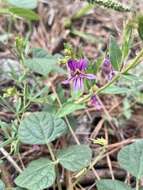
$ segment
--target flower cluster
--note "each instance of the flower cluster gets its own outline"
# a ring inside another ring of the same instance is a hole
[[[85,59],[81,59],[77,60],[73,59],[69,59],[67,62],[67,66],[69,71],[69,76],[67,80],[63,81],[63,84],[69,84],[71,82],[73,86],[73,90],[77,92],[78,91],[83,91],[84,89],[84,81],[85,79],[94,80],[96,79],[96,76],[94,74],[90,74],[85,72],[87,70],[88,64],[87,60]],[[115,70],[113,68],[109,58],[105,58],[105,59],[102,65],[102,72],[107,79],[108,80],[112,80],[115,74]],[[97,97],[97,95],[93,95],[91,98],[90,103],[91,105],[95,106],[97,110],[99,110],[103,107],[102,106]]]
[[[106,78],[108,80],[112,80],[112,79],[115,75],[115,71],[112,66],[111,62],[109,58],[105,58],[105,59],[102,66],[102,70],[103,74]]]

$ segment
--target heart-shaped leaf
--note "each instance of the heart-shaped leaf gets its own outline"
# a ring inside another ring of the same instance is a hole
[[[18,185],[20,187],[29,189],[34,190],[42,190],[49,187],[54,183],[56,175],[55,172],[55,168],[53,163],[49,160],[45,158],[42,158],[31,162],[28,166],[15,180],[16,185]]]
[[[9,3],[14,6],[27,9],[33,9],[37,7],[38,1],[39,0],[7,0],[8,2]]]
[[[134,143],[125,147],[119,152],[118,157],[118,161],[120,165],[120,166],[126,170],[138,179],[142,179],[140,178],[143,177],[143,140],[139,140]]]
[[[98,190],[131,190],[131,188],[126,184],[117,180],[110,180],[107,179],[103,180],[97,181],[96,185],[97,185]]]
[[[63,69],[58,66],[57,63],[59,58],[56,56],[49,55],[49,56],[47,55],[46,59],[45,57],[43,58],[38,58],[26,59],[24,62],[27,67],[31,70],[42,75],[46,76],[51,72],[53,72],[64,73]]]
[[[122,53],[117,43],[116,42],[115,38],[113,37],[110,38],[109,51],[109,55],[111,62],[111,63],[115,70],[119,70],[120,68],[121,61],[122,57]]]
[[[26,117],[20,124],[20,126],[18,132],[19,138],[21,141],[22,142],[26,144],[46,144],[53,141],[54,140],[64,134],[67,130],[67,128],[65,122],[61,119],[47,112],[35,112],[37,113],[33,113]]]
[[[32,48],[31,53],[32,51],[32,57],[35,58],[49,58],[50,55],[48,53],[45,49],[41,48]]]
[[[86,167],[87,167],[90,162],[92,157],[92,153],[90,148],[86,145],[74,145],[67,148],[66,148],[60,151],[59,152],[57,156],[58,159],[61,165],[65,168],[71,171],[78,171]]]

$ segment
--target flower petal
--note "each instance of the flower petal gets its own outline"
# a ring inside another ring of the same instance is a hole
[[[63,81],[62,80],[62,84],[69,84],[70,80],[68,79]]]
[[[112,69],[112,65],[110,61],[111,60],[105,59],[102,66],[102,71],[104,75],[108,75],[111,71]]]
[[[98,110],[102,109],[102,106],[98,100],[96,95],[93,95],[91,98],[90,103],[91,101],[91,105],[95,106],[96,110]]]
[[[83,79],[79,77],[77,77],[73,79],[73,87],[74,91],[80,91],[78,90],[83,91],[84,88]]]
[[[69,61],[68,59],[68,63],[67,63],[70,70],[72,71],[76,71],[76,69],[77,61],[75,60],[70,59]]]
[[[77,62],[78,66],[77,66],[80,71],[86,70],[86,69],[88,65],[88,63],[87,59],[81,59]]]
[[[109,57],[105,58],[103,62],[103,66],[107,67],[111,65],[111,62],[109,58],[107,58]]]
[[[82,74],[84,78],[91,80],[97,79],[95,78],[97,77],[93,74]]]
[[[115,75],[115,71],[113,69],[108,75],[107,79],[109,80],[107,81],[111,81]]]
[[[66,80],[62,81],[62,84],[69,84],[70,82],[74,77],[71,77]]]

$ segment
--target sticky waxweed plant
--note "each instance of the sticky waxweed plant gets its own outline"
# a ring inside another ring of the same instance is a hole
[[[64,135],[65,135],[70,131],[74,134],[67,118],[65,118],[65,121],[61,118],[65,116],[65,114],[59,116],[58,113],[54,114],[45,110],[31,113],[26,116],[26,112],[30,112],[30,105],[35,103],[41,106],[46,103],[49,103],[50,98],[48,94],[49,90],[47,84],[41,89],[40,87],[46,79],[49,73],[58,72],[62,73],[64,70],[57,65],[57,61],[59,60],[59,56],[54,56],[49,54],[45,51],[41,49],[33,49],[31,53],[32,53],[32,58],[27,57],[28,54],[24,52],[27,48],[27,43],[24,39],[17,37],[15,45],[15,51],[17,56],[19,60],[20,68],[20,75],[10,73],[11,79],[15,82],[16,86],[7,88],[4,92],[1,97],[1,103],[7,103],[4,106],[6,110],[10,110],[15,115],[15,119],[7,127],[5,122],[1,122],[0,125],[3,132],[4,137],[5,141],[1,143],[2,150],[1,148],[0,150],[4,156],[5,154],[4,146],[11,145],[11,153],[16,155],[19,154],[20,149],[19,149],[21,142],[22,144],[37,145],[46,145],[50,154],[51,158],[40,158],[29,163],[26,169],[22,170],[13,159],[15,169],[21,174],[15,179],[15,183],[18,187],[25,188],[29,190],[42,190],[51,186],[56,185],[61,190],[61,185],[59,177],[59,164],[64,168],[68,170],[73,172],[77,172],[85,168],[89,165],[91,161],[92,155],[91,149],[86,145],[80,145],[78,141],[76,145],[70,146],[59,151],[53,151],[53,147],[52,142]],[[38,83],[37,79],[34,73],[36,73],[42,77]],[[33,82],[31,86],[29,80],[29,75]],[[14,102],[10,101],[14,98]],[[8,107],[7,102],[10,102]],[[46,69],[45,65],[48,64]],[[58,112],[61,114],[63,112]],[[1,187],[3,184],[1,182]]]
[[[92,141],[103,146],[96,157],[92,159],[92,153],[90,148],[86,145],[81,145],[74,132],[69,121],[69,117],[74,111],[86,108],[89,101],[97,110],[102,109],[102,103],[99,98],[99,95],[106,94],[119,94],[128,93],[132,89],[117,85],[122,78],[135,78],[130,71],[143,61],[143,50],[137,53],[133,59],[130,59],[129,55],[133,39],[132,32],[133,28],[132,23],[128,22],[125,26],[123,34],[122,45],[117,44],[115,37],[111,37],[107,54],[103,56],[103,59],[99,60],[95,63],[87,59],[83,52],[74,52],[71,46],[65,47],[65,56],[52,55],[39,48],[29,49],[27,40],[17,37],[15,45],[15,53],[20,65],[20,75],[12,70],[11,74],[11,78],[15,83],[15,87],[5,89],[1,96],[1,104],[14,115],[14,120],[10,123],[10,127],[3,122],[0,123],[4,136],[4,141],[0,146],[3,148],[7,145],[11,145],[12,149],[16,155],[20,151],[19,147],[24,143],[31,146],[40,145],[47,146],[50,156],[44,157],[31,161],[23,171],[12,159],[11,161],[17,172],[19,173],[15,180],[15,184],[19,187],[29,190],[42,190],[55,185],[60,190],[62,187],[59,179],[59,175],[61,166],[68,171],[75,172],[75,179],[73,179],[73,187],[77,186],[82,176],[86,175],[89,170],[94,170],[94,167],[99,160],[106,156],[107,142],[102,139],[98,140],[92,139]],[[119,155],[119,164],[137,178],[136,189],[139,190],[139,181],[142,176],[141,163],[136,163],[137,158],[131,161],[131,165],[138,166],[135,171],[128,167],[124,160],[130,161],[133,156],[128,157],[124,156],[124,148]],[[62,93],[62,88],[58,91],[48,76],[54,73],[65,75],[65,80],[61,81],[62,85],[70,86],[70,93],[66,100]],[[63,136],[65,136],[70,131],[77,145],[73,145],[57,151],[53,147],[53,142]],[[102,86],[97,86],[97,73],[101,71],[106,79],[106,84]],[[142,142],[136,145],[132,152],[137,150],[138,157],[142,159],[142,155],[137,147],[142,148]],[[131,188],[119,182],[119,189]],[[38,110],[30,110],[34,102],[38,106]],[[100,185],[101,180],[97,185],[100,190],[108,188]],[[140,34],[142,30],[142,22],[139,18]],[[43,105],[52,103],[49,110]],[[62,68],[59,63],[63,63],[67,70]],[[117,187],[115,180],[112,184],[113,186],[115,182],[114,190]],[[0,181],[1,188],[4,188],[4,184]],[[5,153],[4,149],[0,149],[3,155]],[[55,106],[54,113],[50,108]],[[111,184],[106,185],[110,187]]]
[[[49,91],[47,83],[43,84],[46,80],[49,73],[66,73],[57,63],[59,59],[59,55],[51,55],[42,49],[34,49],[30,50],[28,46],[28,41],[20,37],[17,37],[14,48],[15,54],[19,62],[20,69],[18,73],[13,70],[10,73],[10,78],[15,83],[15,87],[9,87],[2,92],[1,99],[1,105],[8,111],[9,109],[15,117],[8,126],[4,121],[0,123],[1,128],[4,136],[4,142],[1,142],[1,148],[0,150],[4,156],[5,154],[4,146],[11,145],[11,154],[19,154],[20,150],[19,148],[21,144],[38,145],[46,145],[51,156],[51,159],[47,158],[40,158],[29,163],[25,170],[22,170],[13,159],[15,170],[21,174],[15,179],[15,183],[18,187],[25,188],[29,190],[40,190],[56,185],[61,190],[61,186],[59,178],[59,164],[66,169],[73,172],[78,172],[83,169],[86,169],[91,162],[92,154],[91,149],[86,145],[81,145],[75,135],[66,116],[70,113],[75,110],[76,104],[72,105],[71,101],[66,108],[73,106],[70,111],[65,108],[61,108],[57,107],[55,114],[47,111],[41,110],[43,104],[48,103],[54,95],[50,96],[48,93]],[[64,135],[66,135],[70,130],[77,143],[77,145],[70,146],[59,151],[53,151],[53,147],[52,142]],[[31,112],[30,107],[34,102],[41,107],[39,111],[26,115],[27,112]],[[84,108],[84,106],[79,105],[78,109]],[[29,80],[29,76],[32,81],[32,86]],[[55,93],[57,98],[59,98],[59,94]],[[29,53],[33,55],[30,59]],[[61,118],[65,116],[65,121]],[[40,88],[41,84],[43,88]]]

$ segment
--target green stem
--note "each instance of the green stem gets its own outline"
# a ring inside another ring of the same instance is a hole
[[[57,167],[57,174],[56,172],[57,176],[57,180],[58,190],[62,190],[62,187],[59,179],[60,177],[59,173],[60,173]]]
[[[139,181],[140,180],[136,179],[136,190],[139,190]]]
[[[9,138],[9,139],[3,142],[0,142],[0,148],[1,148],[11,143],[12,141],[13,143],[14,138]]]
[[[122,74],[125,74],[126,73],[131,69],[135,67],[139,64],[141,60],[140,60],[143,56],[143,48],[140,52],[135,58],[132,62],[132,63],[128,65],[125,69],[125,70],[122,71]]]
[[[71,132],[72,135],[76,143],[79,145],[80,143],[73,130],[71,126],[67,117],[66,116],[64,117],[70,132]],[[56,91],[55,87],[51,84],[52,90],[56,97],[58,103],[60,107],[63,107],[60,99]]]
[[[73,130],[71,126],[67,117],[65,115],[65,119],[68,127],[72,135],[75,140],[75,141],[79,146],[80,144],[80,143]]]
[[[53,151],[50,144],[48,143],[47,142],[47,146],[52,159],[54,162],[56,161]]]
[[[102,150],[97,157],[93,160],[88,169],[88,170],[92,169],[99,160],[101,160],[101,159],[103,156],[106,150],[104,146]]]
[[[58,163],[53,152],[52,147],[51,149],[51,144],[49,143],[47,143],[47,146],[52,159],[52,160],[54,163]],[[61,184],[59,180],[59,171],[57,167],[56,168],[57,173],[56,171],[57,176],[57,180],[58,190],[62,190]]]
[[[26,81],[24,81],[24,85],[23,94],[23,107],[25,107],[26,103],[26,87],[27,89],[26,85]]]
[[[103,151],[100,151],[99,155],[93,160],[88,168],[80,175],[74,183],[73,186],[75,186],[83,176],[87,174],[87,172],[94,168],[94,167],[98,161],[100,161],[103,157],[104,154],[106,150],[104,146],[102,150]]]
[[[102,87],[97,90],[96,93],[97,94],[98,94],[112,84],[116,81],[121,77],[121,73],[118,73],[113,79]]]

